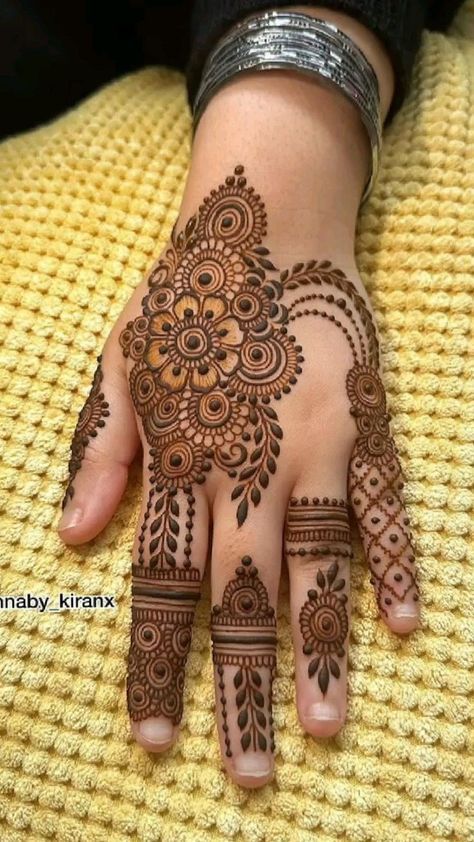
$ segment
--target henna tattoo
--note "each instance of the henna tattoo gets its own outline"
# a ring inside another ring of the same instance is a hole
[[[184,682],[184,669],[191,642],[195,607],[200,595],[200,573],[196,568],[172,570],[133,565],[131,642],[128,656],[127,695],[129,713],[133,721],[161,715],[171,719],[174,724],[178,724],[182,716],[182,697]]]
[[[271,694],[276,662],[276,624],[274,608],[268,604],[268,593],[250,557],[245,556],[235,572],[235,577],[227,585],[224,591],[221,605],[215,605],[212,610],[211,627],[213,662],[217,667],[225,744],[227,756],[232,756],[230,727],[228,720],[225,674],[225,666],[233,666],[237,668],[233,675],[232,684],[236,692],[235,701],[238,712],[237,724],[241,733],[240,742],[243,751],[260,749],[264,751],[269,747],[274,752],[274,737],[271,704]],[[265,668],[268,672],[269,690],[267,713],[265,707],[262,673]]]
[[[323,695],[326,694],[331,676],[337,679],[340,677],[340,667],[334,655],[343,658],[345,654],[344,644],[348,632],[347,595],[336,593],[345,587],[345,578],[338,578],[339,566],[335,560],[325,573],[321,568],[317,570],[316,579],[318,589],[309,589],[308,599],[302,607],[299,618],[301,631],[304,641],[303,652],[307,655],[314,655],[308,666],[308,674],[310,678],[317,674],[319,686]]]
[[[300,611],[299,620],[303,644],[303,653],[311,658],[308,667],[308,677],[316,676],[321,691],[325,696],[332,676],[337,680],[340,676],[340,667],[337,659],[345,656],[345,642],[348,634],[347,593],[340,593],[346,587],[346,581],[340,570],[336,557],[343,559],[346,566],[352,556],[350,545],[350,533],[347,504],[342,500],[323,498],[296,498],[292,497],[288,508],[285,533],[286,557],[294,556],[324,559],[331,563],[327,568],[319,567],[316,573],[317,588],[308,589],[307,599]]]
[[[313,260],[305,264],[301,263],[281,273],[280,281],[285,289],[292,290],[310,286],[317,290],[294,298],[288,308],[288,324],[306,316],[316,316],[325,320],[339,330],[347,342],[354,361],[346,376],[346,388],[351,414],[357,427],[357,438],[349,466],[348,489],[351,503],[355,511],[380,611],[387,616],[387,607],[396,602],[401,603],[411,596],[415,602],[419,599],[412,537],[408,529],[409,521],[404,513],[402,472],[398,457],[398,452],[390,432],[384,387],[378,373],[379,363],[379,346],[373,319],[364,300],[341,270],[335,269],[329,261],[318,262]]]
[[[224,471],[233,483],[231,498],[235,502],[238,527],[242,526],[276,473],[283,435],[275,405],[295,387],[304,362],[302,348],[289,330],[300,318],[315,316],[334,326],[347,341],[353,360],[347,376],[347,393],[358,435],[349,474],[351,501],[356,509],[381,611],[395,599],[401,601],[410,593],[418,599],[410,535],[401,512],[401,470],[390,432],[383,387],[378,375],[379,349],[375,327],[368,306],[349,279],[328,261],[311,260],[280,272],[271,261],[269,251],[263,244],[267,231],[267,215],[261,196],[247,182],[240,164],[223,184],[212,190],[179,233],[174,226],[169,245],[149,277],[140,315],[126,325],[119,338],[123,353],[129,361],[129,391],[148,445],[150,490],[138,541],[138,564],[134,567],[133,588],[144,578],[160,581],[159,608],[150,602],[144,610],[133,596],[133,641],[130,656],[129,705],[135,717],[138,711],[171,711],[170,716],[180,716],[173,701],[182,683],[186,647],[170,652],[166,667],[160,659],[167,658],[163,640],[177,628],[190,627],[193,613],[188,600],[179,610],[183,582],[192,582],[196,599],[199,573],[192,563],[195,487],[204,483],[210,470]],[[249,604],[212,614],[227,750],[231,752],[225,695],[224,662],[238,666],[234,676],[242,747],[262,747],[271,723],[260,704],[259,665],[269,669],[270,691],[274,668],[274,619],[272,613],[253,615],[249,591]],[[301,520],[288,523],[288,555],[332,556],[342,559],[350,557],[346,526],[341,517],[344,501],[314,501]],[[250,589],[264,606],[266,592],[250,560],[243,562],[232,587]],[[137,640],[136,628],[145,620],[167,635],[153,638],[153,658]],[[333,597],[338,565],[320,575],[318,603]],[[155,658],[159,662],[162,682],[147,703],[143,693]],[[321,505],[333,510],[334,521],[322,531],[314,519]],[[254,622],[258,632],[255,652],[243,632]],[[98,395],[99,427],[108,411],[102,394]],[[321,686],[326,684],[323,661],[316,669]],[[308,616],[316,611],[316,598],[308,597]],[[326,658],[328,677],[336,672]],[[244,651],[240,655],[232,634]],[[138,685],[130,690],[132,678]]]
[[[142,301],[143,313],[124,328],[119,339],[124,353],[133,363],[130,373],[130,392],[150,447],[154,492],[158,495],[174,489],[202,483],[214,465],[235,481],[231,499],[238,502],[236,512],[239,527],[246,520],[250,505],[257,506],[277,467],[282,431],[271,402],[290,392],[302,370],[301,347],[282,325],[287,317],[287,309],[281,302],[283,285],[268,275],[275,269],[262,242],[266,232],[266,211],[260,196],[248,184],[239,165],[231,176],[207,197],[179,235],[173,228],[170,246],[149,278],[149,291]]]
[[[68,485],[62,503],[63,510],[68,501],[73,498],[74,493],[73,482],[81,466],[86,449],[91,439],[97,435],[98,429],[105,426],[105,419],[110,415],[108,402],[104,398],[101,386],[103,375],[101,364],[101,354],[97,359],[97,365],[93,380],[91,389],[83,407],[80,412],[72,441],[68,466],[69,476]]]

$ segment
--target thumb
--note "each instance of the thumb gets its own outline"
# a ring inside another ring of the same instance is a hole
[[[130,398],[123,359],[117,342],[111,336],[98,360],[91,389],[79,416],[72,440],[69,464],[69,479],[63,502],[63,514],[58,525],[58,531],[61,538],[66,544],[80,544],[93,538],[105,527],[114,513],[127,485],[128,469],[139,447],[139,438],[132,403]]]

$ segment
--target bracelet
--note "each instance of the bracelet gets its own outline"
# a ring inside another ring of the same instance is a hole
[[[278,69],[295,69],[310,75],[316,74],[331,85],[335,85],[357,107],[368,134],[372,153],[371,172],[364,189],[361,202],[365,201],[372,189],[378,172],[382,133],[379,86],[374,69],[360,49],[349,36],[333,24],[300,12],[269,11],[256,14],[234,25],[228,33],[219,40],[207,58],[193,107],[193,128],[194,132],[204,110],[214,93],[225,83],[238,73],[255,70]]]

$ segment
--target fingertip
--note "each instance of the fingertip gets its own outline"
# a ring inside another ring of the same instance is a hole
[[[398,634],[407,634],[416,630],[420,625],[420,609],[418,604],[414,602],[412,603],[402,603],[391,608],[384,617],[385,622],[392,631]]]
[[[299,716],[300,721],[306,732],[315,737],[331,737],[338,733],[343,726],[345,721],[345,710],[341,711],[340,707],[333,703],[322,701],[311,704],[304,712],[300,711]]]
[[[259,788],[267,784],[272,780],[274,772],[274,766],[272,757],[265,753],[261,752],[251,752],[237,755],[228,769],[230,775],[233,781],[240,786],[251,789]]]
[[[132,734],[136,742],[147,751],[159,753],[167,750],[175,741],[178,734],[178,730],[169,720],[164,717],[150,717],[140,721],[130,720]]]

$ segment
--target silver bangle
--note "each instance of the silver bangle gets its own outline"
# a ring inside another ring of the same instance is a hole
[[[193,125],[194,131],[207,104],[219,88],[237,74],[248,71],[272,69],[295,69],[310,75],[316,74],[331,85],[335,85],[357,107],[368,134],[372,152],[371,173],[365,186],[361,201],[365,200],[371,192],[378,170],[382,133],[379,86],[374,69],[360,49],[349,36],[333,24],[300,12],[283,12],[275,11],[258,13],[234,25],[227,34],[219,40],[207,58],[193,107]]]

